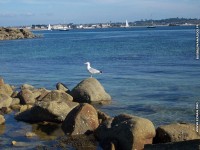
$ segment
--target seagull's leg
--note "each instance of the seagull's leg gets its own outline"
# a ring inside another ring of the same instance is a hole
[[[92,77],[92,73],[90,77],[91,79]]]

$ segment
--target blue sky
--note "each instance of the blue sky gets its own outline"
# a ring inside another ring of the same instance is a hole
[[[0,0],[0,26],[26,25],[36,24],[40,24],[69,23],[100,23],[124,21],[124,23],[126,19],[130,22],[143,19],[162,19],[176,17],[196,18],[200,18],[200,0],[56,0],[58,1],[52,0]]]

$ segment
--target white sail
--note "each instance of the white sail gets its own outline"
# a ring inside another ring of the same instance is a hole
[[[129,27],[128,21],[126,19],[126,23],[125,27]]]
[[[48,30],[51,30],[51,25],[49,23],[48,27]]]

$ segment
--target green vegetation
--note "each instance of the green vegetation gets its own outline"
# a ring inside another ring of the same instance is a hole
[[[172,18],[157,20],[143,20],[129,23],[130,25],[135,26],[148,26],[152,24],[153,23],[155,25],[170,25],[172,26],[175,25],[173,26],[178,25],[193,25],[200,24],[200,19],[196,19],[195,17],[194,19],[188,18],[190,19],[184,18],[180,18],[176,17],[178,18]]]

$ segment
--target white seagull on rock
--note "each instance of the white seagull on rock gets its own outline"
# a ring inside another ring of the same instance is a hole
[[[101,74],[102,72],[102,71],[95,69],[90,66],[90,62],[86,62],[85,64],[87,64],[87,69],[90,74],[91,74],[91,78],[92,78],[92,74]]]

